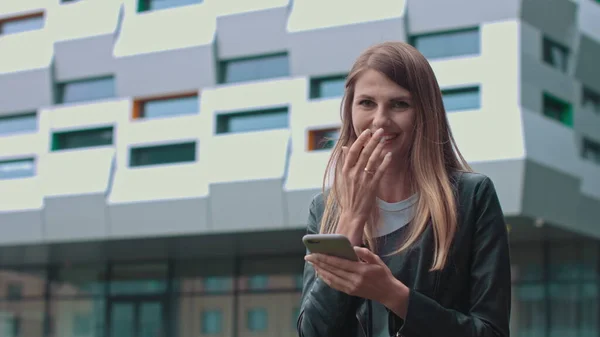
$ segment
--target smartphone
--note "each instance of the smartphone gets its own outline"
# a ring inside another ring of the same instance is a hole
[[[338,257],[353,261],[360,261],[347,237],[339,234],[307,234],[302,239],[303,243],[310,253],[319,253]]]

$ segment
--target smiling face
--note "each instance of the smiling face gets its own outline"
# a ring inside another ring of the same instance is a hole
[[[380,128],[384,130],[385,147],[382,155],[392,151],[392,158],[399,159],[406,159],[413,140],[415,117],[415,110],[413,106],[410,93],[380,72],[369,68],[357,78],[355,85],[351,111],[354,131],[358,136],[364,129],[369,129],[373,132]]]

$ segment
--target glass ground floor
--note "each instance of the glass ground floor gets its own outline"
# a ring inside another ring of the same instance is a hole
[[[203,336],[234,337],[295,337],[303,266],[302,251],[294,253],[266,253],[196,258],[186,258],[179,255],[175,258],[145,258],[139,252],[132,260],[126,256],[118,261],[72,262],[68,259],[40,265],[22,264],[0,267],[0,337],[193,337]],[[512,240],[513,292],[512,336],[523,337],[600,337],[599,278],[600,245],[597,241],[572,235],[554,235],[543,240]]]

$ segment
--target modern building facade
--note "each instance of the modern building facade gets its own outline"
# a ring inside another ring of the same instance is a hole
[[[430,60],[444,94],[444,101],[457,142],[474,169],[493,178],[509,225],[514,269],[512,336],[522,337],[569,336],[600,336],[600,3],[595,0],[507,0],[503,1],[379,0],[374,2],[331,0],[5,0],[0,2],[0,335],[4,337],[248,337],[295,336],[304,249],[301,243],[311,199],[319,191],[326,162],[340,122],[339,109],[344,77],[359,53],[370,45],[387,40],[410,41]]]

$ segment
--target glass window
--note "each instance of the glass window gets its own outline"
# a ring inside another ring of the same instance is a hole
[[[330,129],[313,130],[309,131],[309,151],[329,149],[332,149],[339,138],[340,132],[338,128],[332,128]]]
[[[569,52],[567,48],[547,38],[543,38],[543,61],[547,64],[563,72],[567,72],[568,62],[568,58]]]
[[[46,275],[44,270],[28,270],[6,269],[2,269],[0,272],[0,299],[16,300],[28,298],[43,298],[45,293]]]
[[[22,283],[14,282],[12,282],[7,285],[7,296],[8,300],[20,300],[22,297],[22,287],[23,287]]]
[[[14,179],[31,177],[35,175],[35,166],[34,159],[30,158],[26,159],[6,160],[0,161],[0,180],[9,179]]]
[[[252,308],[247,311],[247,329],[252,332],[262,332],[267,330],[268,326],[268,311],[264,308]]]
[[[49,318],[51,327],[49,337],[61,337],[65,336],[74,337],[104,337],[105,317],[106,307],[104,298],[85,298],[81,299],[52,299],[49,306]]]
[[[573,120],[572,109],[570,104],[546,93],[544,93],[543,98],[543,114],[548,117],[552,119],[556,120],[567,126],[572,127],[573,125]]]
[[[156,99],[139,102],[140,106],[139,116],[133,116],[137,118],[153,118],[170,117],[184,115],[197,114],[199,111],[199,102],[197,94],[192,96],[178,97],[162,99]]]
[[[248,289],[253,290],[263,290],[268,288],[269,282],[269,277],[266,275],[253,275],[255,276],[250,276],[247,280],[248,285]]]
[[[412,43],[425,57],[429,59],[446,58],[480,54],[480,33],[478,28],[473,29],[420,35],[412,37]]]
[[[217,293],[226,292],[232,290],[233,286],[233,277],[218,277],[208,277],[203,279],[204,291],[206,293]]]
[[[45,306],[43,300],[38,300],[32,301],[27,301],[5,302],[0,302],[0,336],[5,337],[44,336],[44,326]]]
[[[0,117],[0,135],[7,135],[28,132],[33,132],[37,131],[37,117],[35,113],[29,114],[21,114],[17,115],[7,116]]]
[[[154,10],[158,10],[171,8],[194,4],[198,4],[204,2],[201,0],[138,0],[138,12],[142,12]]]
[[[11,34],[29,31],[42,29],[44,26],[44,17],[41,15],[32,16],[7,20],[0,23],[0,34]]]
[[[50,282],[50,292],[52,297],[92,296],[100,296],[104,295],[106,288],[106,268],[102,265],[96,266],[80,266],[59,268],[53,273],[54,277]]]
[[[545,288],[543,284],[522,284],[514,287],[516,292],[516,298],[514,306],[515,312],[518,312],[517,326],[515,328],[515,335],[520,336],[545,336],[546,321]]]
[[[600,114],[600,94],[597,93],[588,88],[584,87],[582,93],[582,106],[584,109],[588,109],[598,114]]]
[[[217,115],[217,124],[216,128],[217,134],[228,133],[237,133],[264,130],[288,128],[289,123],[288,116],[288,107],[280,108],[246,112],[242,112],[223,114]]]
[[[110,294],[115,295],[152,294],[163,293],[166,289],[166,282],[167,268],[165,264],[134,264],[130,265],[118,265],[113,267],[110,283]]]
[[[56,90],[56,103],[59,104],[80,102],[97,100],[115,97],[115,83],[113,75],[108,77],[106,77],[66,82],[58,84]]]
[[[591,161],[597,164],[600,164],[600,143],[596,142],[593,141],[587,138],[583,138],[583,144],[582,155],[584,159]]]
[[[52,146],[52,151],[61,150],[82,148],[113,145],[113,127],[105,127],[105,128],[71,131],[59,132],[53,133]]]
[[[345,87],[346,76],[344,74],[339,76],[334,76],[318,78],[311,79],[310,84],[310,99],[322,98],[341,97],[344,95]]]
[[[219,310],[208,310],[202,312],[201,323],[202,334],[208,335],[213,334],[220,334],[222,330],[223,321],[222,312]]]
[[[460,111],[465,110],[470,110],[479,109],[481,106],[480,92],[479,87],[471,87],[467,88],[458,88],[454,89],[442,90],[442,96],[443,102],[446,112]]]
[[[130,163],[131,167],[145,166],[165,164],[183,163],[196,161],[196,142],[188,142],[190,143],[175,144],[161,145],[146,147],[131,148]]]
[[[173,285],[174,291],[182,293],[199,293],[211,295],[229,293],[233,291],[234,285],[234,279],[233,275],[234,267],[234,263],[233,259],[213,259],[209,260],[187,260],[175,262],[174,273]]]
[[[300,313],[300,308],[298,307],[294,307],[292,311],[292,322],[291,327],[292,325],[292,330],[296,330],[297,328],[297,324]]]
[[[220,83],[232,83],[266,79],[273,78],[285,77],[289,75],[289,61],[287,52],[282,54],[268,55],[232,60],[221,61],[220,66]]]
[[[302,290],[303,286],[303,274],[298,274],[300,275],[295,276],[294,280],[295,282],[295,288],[298,290]]]

